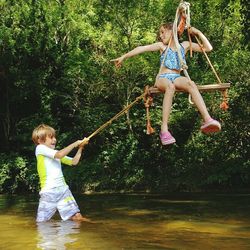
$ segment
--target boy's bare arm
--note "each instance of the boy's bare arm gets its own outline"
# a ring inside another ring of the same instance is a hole
[[[86,143],[87,145],[89,140],[86,138],[82,139],[84,140],[78,140],[75,142],[62,149],[58,151],[57,152],[54,157],[55,158],[60,159],[66,156],[75,148],[81,145],[82,146],[86,145]]]
[[[79,146],[78,150],[76,154],[72,160],[72,165],[77,165],[79,163],[82,153],[82,152],[84,148],[84,146],[88,144],[89,140],[88,138],[84,138],[81,142]]]
[[[81,147],[79,147],[77,152],[75,156],[73,157],[72,161],[72,165],[77,165],[79,163],[82,153],[83,149],[82,145]]]

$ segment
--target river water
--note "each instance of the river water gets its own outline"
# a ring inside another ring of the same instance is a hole
[[[92,249],[96,250],[131,249],[203,249],[232,249],[237,250],[250,249],[250,194],[196,194],[185,193],[181,194],[108,194],[74,195],[83,214],[90,219],[92,223],[78,223],[70,221],[62,222],[58,214],[49,222],[36,224],[35,219],[38,202],[38,197],[33,195],[15,196],[0,195],[0,249],[33,249]]]

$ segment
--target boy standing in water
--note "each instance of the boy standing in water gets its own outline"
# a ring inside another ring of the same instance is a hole
[[[60,150],[55,150],[56,140],[55,130],[51,127],[45,124],[41,124],[33,130],[32,137],[33,142],[37,145],[36,148],[35,153],[37,160],[37,167],[41,189],[39,193],[40,195],[39,205],[37,213],[37,222],[42,222],[50,220],[57,210],[59,211],[60,215],[63,220],[88,221],[88,219],[84,218],[81,214],[78,206],[69,188],[64,179],[61,166],[61,163],[68,165],[77,165],[81,157],[83,147],[88,143],[88,139],[78,140],[64,148]],[[72,150],[78,146],[78,150],[73,158],[67,156]]]

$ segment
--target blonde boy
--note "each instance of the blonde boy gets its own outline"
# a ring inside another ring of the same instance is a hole
[[[37,222],[48,221],[55,213],[58,210],[62,219],[67,220],[69,219],[82,221],[87,220],[81,214],[78,206],[69,188],[64,179],[61,166],[61,163],[68,165],[77,165],[80,159],[84,145],[88,144],[88,139],[78,140],[64,148],[60,150],[55,150],[56,140],[55,129],[45,124],[41,124],[33,130],[32,137],[33,142],[36,144],[36,148],[35,153],[37,161],[37,168],[40,181],[41,190],[39,191],[40,197],[37,215]],[[78,150],[73,158],[67,156],[72,150],[78,146]]]

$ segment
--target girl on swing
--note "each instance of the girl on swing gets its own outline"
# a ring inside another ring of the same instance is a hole
[[[197,107],[203,119],[203,124],[200,129],[204,133],[209,133],[221,131],[221,126],[219,122],[213,119],[209,114],[203,99],[195,83],[186,77],[180,75],[182,69],[180,64],[174,39],[171,39],[173,32],[173,23],[167,23],[160,26],[159,35],[160,41],[149,45],[141,46],[134,48],[134,49],[118,58],[112,60],[117,68],[120,68],[124,60],[139,54],[150,51],[161,51],[160,61],[162,65],[156,80],[155,85],[160,91],[164,92],[162,111],[162,122],[160,136],[161,141],[163,145],[167,145],[175,143],[176,141],[169,131],[168,122],[175,90],[182,90],[190,94],[194,103]],[[208,52],[212,50],[212,45],[201,31],[191,26],[189,34],[198,36],[202,42],[204,51]],[[190,50],[190,41],[183,41],[181,44],[181,55],[185,63],[185,55],[188,50]],[[200,46],[196,43],[191,42],[192,51],[202,52]]]

